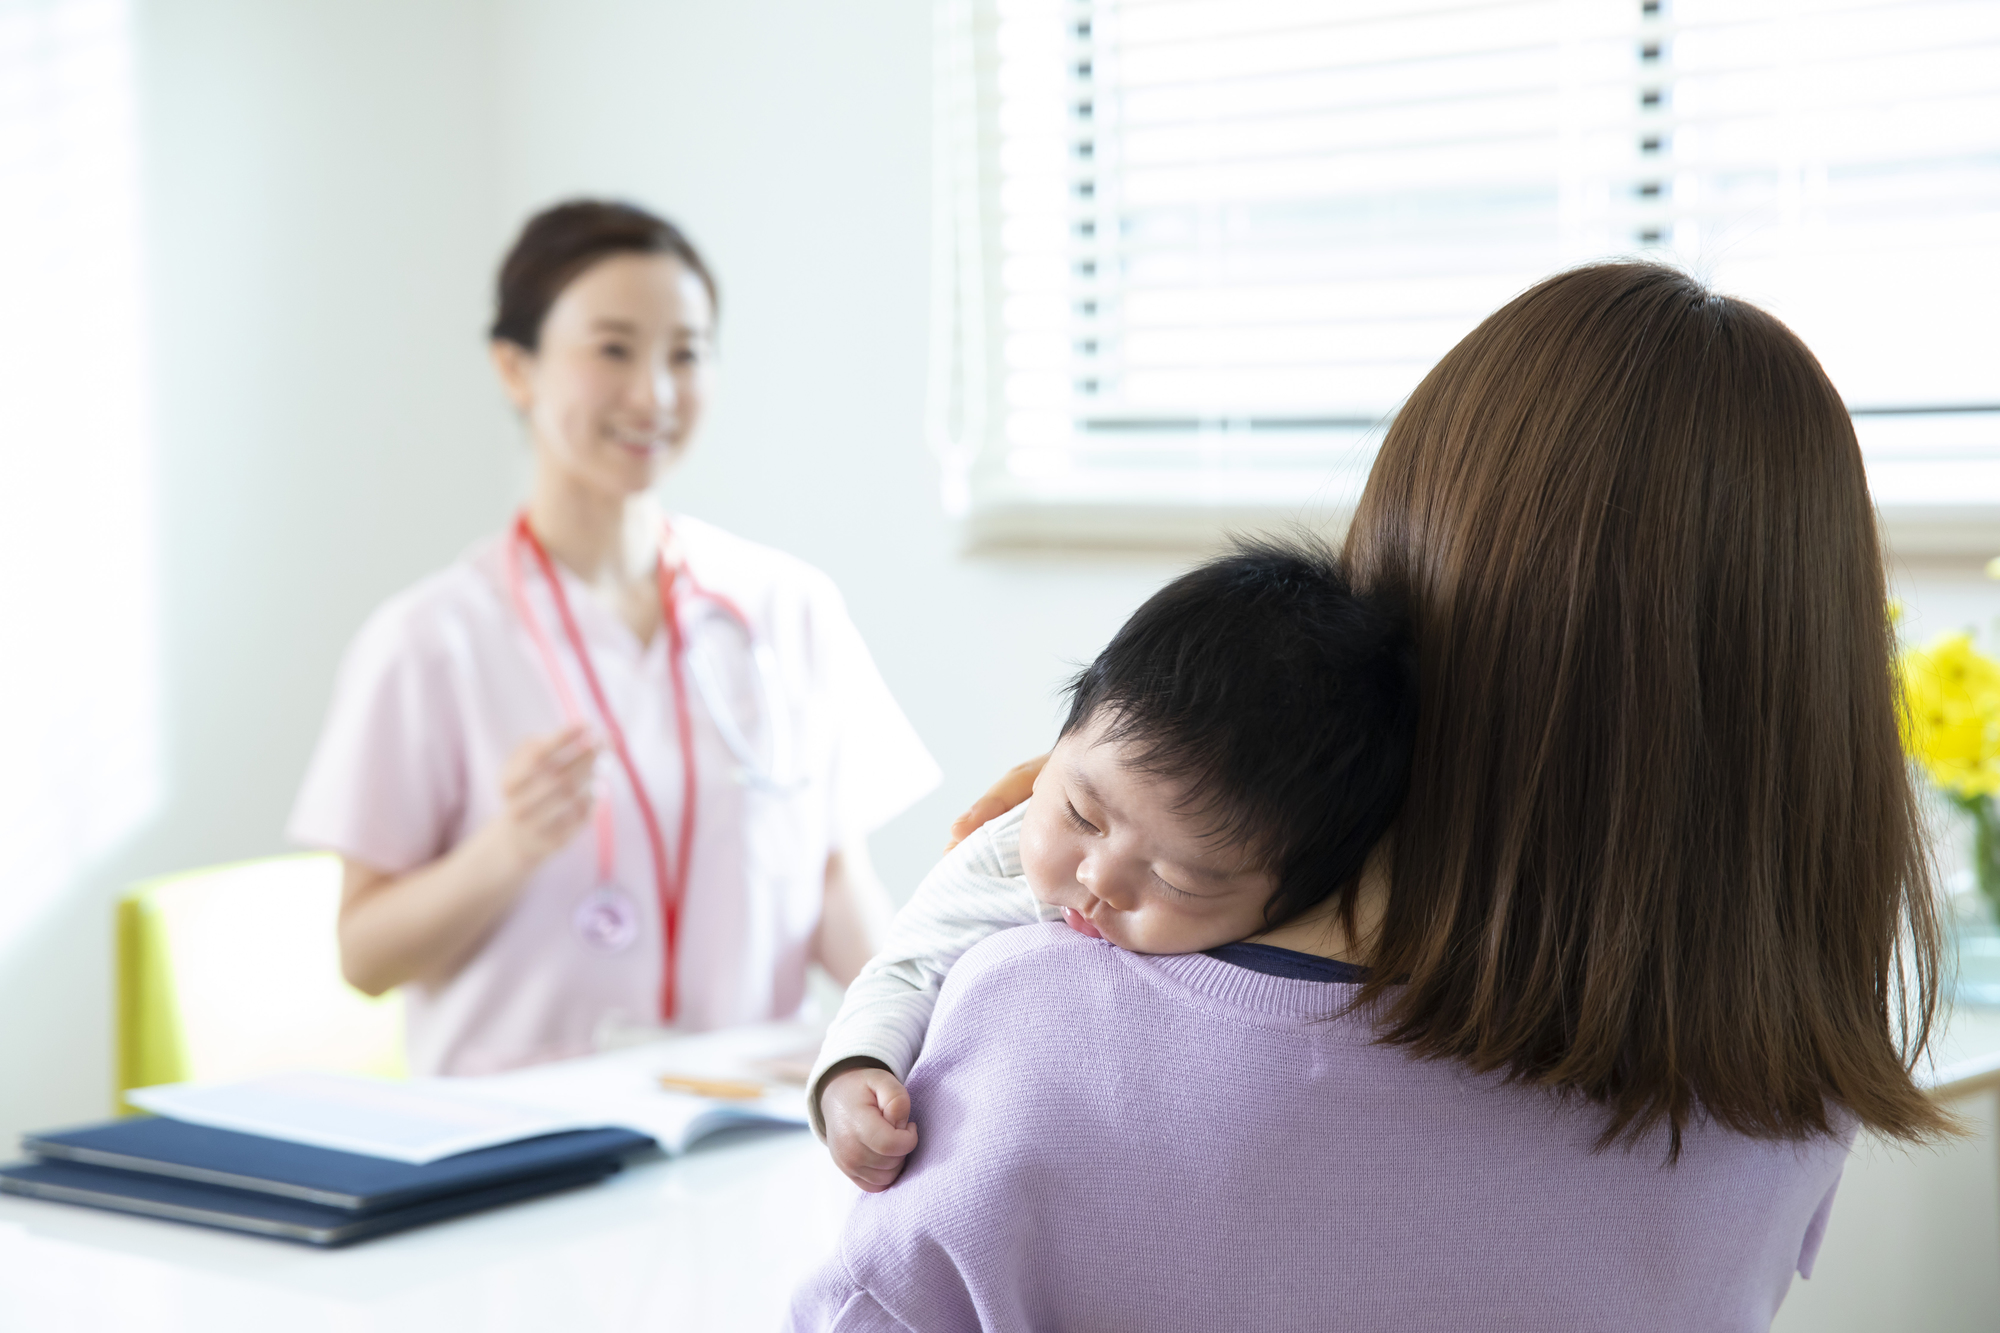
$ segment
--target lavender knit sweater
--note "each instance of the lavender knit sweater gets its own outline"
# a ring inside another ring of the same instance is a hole
[[[967,953],[950,974],[910,1085],[923,1141],[896,1186],[858,1201],[835,1257],[797,1293],[790,1327],[801,1330],[1431,1330],[1766,1330],[1795,1272],[1809,1273],[1847,1149],[1843,1142],[1762,1143],[1707,1126],[1690,1132],[1679,1165],[1665,1168],[1661,1142],[1593,1154],[1595,1113],[1375,1044],[1359,1017],[1323,1021],[1353,987],[1267,976],[1204,956],[1138,956],[1051,924],[1005,930]]]

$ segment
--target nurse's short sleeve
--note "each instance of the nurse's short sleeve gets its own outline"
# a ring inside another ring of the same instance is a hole
[[[439,624],[425,622],[422,605],[400,597],[376,613],[357,636],[340,667],[331,709],[288,824],[288,836],[302,845],[334,851],[380,871],[399,875],[447,852],[465,802],[463,737]]]
[[[888,689],[837,591],[826,584],[815,608],[819,655],[827,672],[827,700],[833,711],[834,731],[830,794],[835,840],[843,842],[876,830],[939,785],[943,775]]]

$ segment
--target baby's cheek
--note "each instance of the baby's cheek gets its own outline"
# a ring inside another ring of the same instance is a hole
[[[1138,913],[1133,934],[1137,951],[1160,954],[1175,954],[1199,952],[1230,940],[1218,934],[1218,925],[1204,914],[1162,904],[1149,904]]]
[[[1247,895],[1187,905],[1177,926],[1182,942],[1179,952],[1199,952],[1243,940],[1262,932],[1264,925],[1261,896]]]
[[[1050,837],[1032,806],[1023,821],[1021,841],[1019,847],[1023,873],[1034,896],[1042,902],[1054,902],[1052,894],[1073,877],[1064,867],[1058,840]]]

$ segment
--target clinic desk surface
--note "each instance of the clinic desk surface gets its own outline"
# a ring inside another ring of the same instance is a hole
[[[322,1251],[225,1233],[28,1200],[0,1199],[0,1329],[8,1333],[144,1331],[148,1333],[399,1333],[403,1330],[575,1331],[776,1329],[796,1283],[830,1252],[845,1213],[857,1195],[808,1131],[762,1129],[720,1134],[679,1159],[641,1162],[605,1183],[342,1250]]]
[[[726,1130],[699,1143],[685,1157],[644,1159],[607,1182],[332,1251],[94,1210],[0,1196],[0,1333],[135,1331],[146,1333],[392,1333],[465,1329],[497,1332],[776,1329],[797,1283],[828,1255],[858,1191],[838,1174],[821,1145],[801,1126]],[[645,1099],[618,1107],[634,1071],[665,1067],[705,1073],[731,1072],[742,1059],[796,1049],[818,1035],[802,1025],[778,1024],[664,1041],[503,1077],[551,1081],[614,1117],[649,1114]]]

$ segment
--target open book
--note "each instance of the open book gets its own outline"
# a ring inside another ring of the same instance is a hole
[[[126,1099],[143,1109],[184,1122],[419,1165],[473,1150],[571,1130],[616,1127],[651,1136],[666,1153],[677,1154],[711,1133],[745,1124],[806,1125],[803,1090],[756,1073],[800,1042],[794,1025],[771,1025],[634,1047],[485,1077],[420,1079],[398,1082],[320,1073],[278,1074],[234,1083],[166,1085],[132,1091]],[[681,1086],[713,1086],[729,1095],[705,1096],[662,1086],[661,1076],[677,1079]]]
[[[666,1153],[678,1154],[710,1134],[745,1125],[808,1126],[804,1089],[777,1073],[801,1045],[800,1024],[772,1024],[680,1038],[482,1077],[450,1080],[451,1086],[558,1115],[597,1117],[591,1123],[626,1128],[652,1136]],[[661,1086],[663,1076],[683,1085],[711,1080],[732,1085],[729,1096],[709,1097]]]
[[[184,1123],[411,1164],[424,1164],[467,1152],[571,1130],[600,1127],[606,1122],[458,1088],[439,1080],[403,1082],[300,1071],[216,1084],[170,1084],[135,1090],[126,1099],[153,1114]]]

